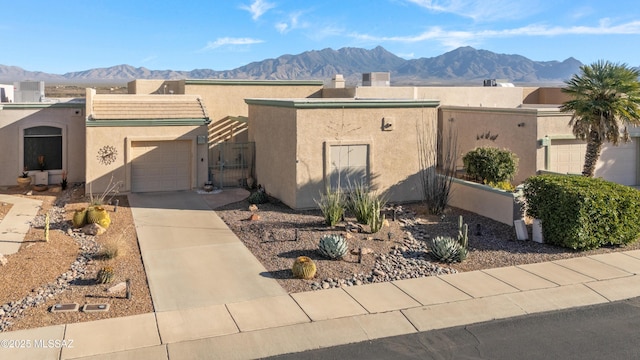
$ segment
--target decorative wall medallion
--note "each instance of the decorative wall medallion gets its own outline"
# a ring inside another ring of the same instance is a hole
[[[116,161],[117,155],[117,151],[115,147],[110,145],[106,145],[104,146],[98,150],[98,153],[97,158],[100,163],[104,165],[108,165]]]

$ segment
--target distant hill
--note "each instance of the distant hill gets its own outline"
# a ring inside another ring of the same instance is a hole
[[[197,69],[189,71],[165,70],[152,70],[142,67],[135,67],[124,65],[67,73],[62,75],[28,71],[15,66],[0,65],[0,82],[7,82],[27,80],[41,80],[49,82],[72,82],[76,83],[99,82],[124,82],[136,79],[246,79],[299,80],[316,79],[328,81],[334,74],[343,74],[349,83],[355,85],[361,80],[361,74],[369,72],[390,72],[392,84],[415,84],[480,83],[482,79],[494,78],[505,79],[515,83],[560,83],[579,71],[581,62],[571,57],[563,61],[535,61],[519,55],[498,54],[485,50],[478,50],[471,47],[462,47],[435,57],[405,60],[379,46],[370,50],[359,48],[346,47],[338,50],[328,49],[307,51],[296,55],[283,55],[277,58],[254,62],[232,70],[218,71],[207,69]]]

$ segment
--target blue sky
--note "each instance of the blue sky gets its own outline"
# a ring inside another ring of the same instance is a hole
[[[537,61],[562,60],[572,56],[587,64],[600,59],[640,66],[640,0],[326,0],[319,1],[271,0],[148,1],[144,0],[30,0],[0,0],[0,64],[18,66],[30,71],[41,71],[59,74],[124,64],[156,70],[231,69],[268,58],[327,48],[358,47],[371,49],[379,45],[405,59],[437,56],[461,46],[470,46],[499,53],[518,54]]]

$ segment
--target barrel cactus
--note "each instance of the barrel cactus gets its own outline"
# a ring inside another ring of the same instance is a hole
[[[467,249],[461,246],[461,244],[456,239],[449,237],[443,237],[439,236],[431,240],[431,254],[439,261],[448,263],[457,262],[461,262],[466,258],[467,254]]]
[[[86,225],[87,219],[87,210],[86,208],[82,208],[80,209],[76,209],[73,216],[72,221],[73,226],[76,228],[80,228]]]
[[[101,284],[106,284],[110,283],[113,279],[114,271],[112,267],[110,266],[105,266],[99,270],[96,277],[96,281]]]
[[[293,276],[299,279],[311,279],[315,276],[316,272],[316,265],[310,257],[304,256],[299,256],[295,261],[292,268]]]
[[[342,236],[333,234],[331,235],[325,235],[320,239],[319,246],[319,252],[324,256],[331,259],[341,259],[348,251],[346,239]]]
[[[110,217],[108,213],[103,207],[97,206],[91,206],[87,211],[87,223],[92,224],[90,223],[95,223],[101,226],[106,229],[108,228],[111,222]]]

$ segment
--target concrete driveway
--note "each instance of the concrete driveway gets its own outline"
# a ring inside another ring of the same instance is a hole
[[[268,277],[266,270],[209,206],[202,196],[190,191],[165,193],[137,193],[129,195],[129,199],[154,306],[156,312],[205,307],[287,294],[275,279]]]

